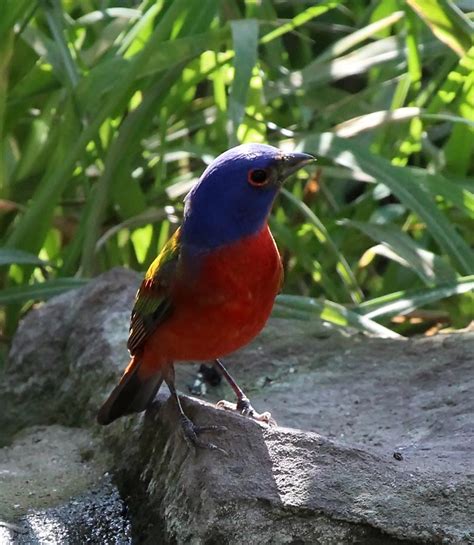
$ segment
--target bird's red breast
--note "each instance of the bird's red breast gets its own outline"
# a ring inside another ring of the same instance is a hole
[[[214,250],[201,257],[198,269],[192,272],[195,276],[191,280],[186,271],[179,271],[171,291],[174,312],[161,324],[145,343],[143,350],[143,371],[154,372],[162,363],[180,360],[210,360],[232,352],[249,342],[261,331],[269,316],[282,281],[282,267],[280,255],[267,225],[257,234],[246,237],[235,243]]]

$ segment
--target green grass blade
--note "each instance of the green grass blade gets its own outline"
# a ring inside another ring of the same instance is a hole
[[[425,284],[430,285],[446,280],[456,278],[456,272],[438,256],[422,248],[411,238],[397,227],[389,224],[372,224],[364,222],[347,220],[340,222],[349,227],[355,228],[364,233],[371,238],[387,247],[418,275]]]
[[[32,301],[42,301],[70,290],[79,288],[85,285],[87,281],[83,279],[71,278],[58,278],[60,279],[49,280],[42,283],[10,287],[0,291],[0,305],[20,304]]]
[[[412,176],[416,179],[421,186],[425,187],[428,192],[434,196],[442,196],[446,201],[450,202],[469,218],[474,219],[474,185],[470,191],[469,187],[465,187],[460,183],[456,183],[453,179],[437,174],[432,174],[423,169],[407,168]]]
[[[341,2],[341,0],[330,0],[328,1],[319,3],[317,6],[313,6],[304,10],[296,15],[290,22],[281,25],[276,29],[265,35],[260,41],[261,44],[266,44],[273,40],[280,37],[289,32],[291,32],[297,28],[305,24],[311,20],[322,15],[328,11],[337,7]]]
[[[399,168],[391,165],[387,160],[372,154],[363,146],[352,141],[344,140],[330,133],[323,134],[306,137],[303,148],[316,155],[330,158],[339,164],[364,173],[372,177],[374,181],[385,184],[390,190],[401,202],[425,221],[430,234],[440,247],[449,255],[459,272],[470,275],[474,270],[474,252],[457,232],[447,218],[436,206],[432,197],[421,188],[408,169]]]
[[[99,127],[92,124],[82,132],[70,99],[64,107],[64,114],[60,125],[55,128],[57,136],[57,146],[46,171],[37,186],[32,200],[25,212],[18,222],[6,241],[7,246],[14,247],[35,253],[39,252],[46,235],[50,227],[51,220],[56,205],[69,180],[70,174],[77,159],[98,128]]]
[[[235,53],[234,62],[234,76],[228,101],[229,129],[229,144],[234,145],[238,144],[237,131],[243,119],[247,102],[250,80],[253,69],[257,61],[258,32],[259,28],[256,20],[244,20],[231,22],[233,45]]]
[[[389,338],[400,338],[400,335],[366,317],[355,312],[347,309],[343,306],[328,300],[318,300],[306,297],[280,294],[276,300],[276,310],[283,310],[287,308],[298,312],[316,316],[321,319],[340,326],[351,326],[361,331]]]
[[[464,55],[473,42],[474,27],[468,18],[448,0],[408,0],[408,3],[413,9],[429,27],[437,38],[446,44],[460,56]]]
[[[373,38],[380,31],[388,28],[400,21],[404,16],[404,11],[396,11],[387,16],[351,33],[351,34],[340,39],[330,46],[326,48],[322,54],[318,55],[314,62],[322,64],[340,56],[361,43]]]
[[[9,34],[13,29],[14,25],[21,19],[31,6],[31,0],[2,0],[0,23],[0,42],[5,34]]]
[[[186,3],[184,0],[176,0],[168,9],[165,15],[155,29],[153,35],[140,53],[127,62],[125,71],[113,80],[114,87],[107,100],[101,101],[101,108],[94,108],[94,115],[88,125],[81,132],[74,108],[70,108],[61,124],[59,140],[60,148],[38,187],[33,202],[19,222],[7,241],[8,245],[35,252],[39,250],[46,234],[54,209],[70,178],[71,172],[76,162],[83,152],[89,142],[93,140],[104,120],[111,116],[118,105],[128,98],[134,89],[135,80],[148,62],[154,51],[159,49],[161,45],[160,37],[168,35],[175,20],[175,16],[181,12]],[[95,242],[88,247],[93,248]]]
[[[12,248],[0,248],[0,266],[15,264],[20,264],[35,265],[44,266],[49,264],[48,262],[31,253],[16,249]]]
[[[72,55],[64,34],[65,29],[64,25],[63,10],[59,0],[38,0],[45,14],[46,19],[55,43],[64,75],[64,80],[70,89],[74,89],[79,81],[79,75],[77,67]]]
[[[5,121],[8,92],[10,64],[13,52],[14,36],[13,31],[0,33],[0,198],[7,198],[9,195],[9,180],[7,158],[7,140],[5,132]]]
[[[231,34],[229,27],[225,27],[212,30],[202,33],[173,40],[166,41],[162,43],[162,47],[156,51],[139,73],[139,77],[153,75],[177,64],[190,59],[200,54],[206,50],[214,50],[218,51],[222,47],[230,40]]]
[[[303,215],[315,229],[315,233],[320,243],[325,245],[328,249],[335,257],[337,261],[337,265],[336,269],[352,301],[356,303],[363,301],[363,294],[358,284],[353,272],[344,256],[339,250],[337,246],[332,239],[323,223],[316,215],[305,203],[298,199],[286,189],[282,189],[281,192]]]
[[[129,169],[125,168],[134,149],[140,145],[139,135],[146,124],[151,122],[153,113],[167,95],[169,89],[179,75],[181,69],[177,68],[169,71],[151,90],[136,110],[129,115],[123,124],[117,137],[111,146],[107,155],[104,171],[96,187],[95,197],[91,207],[88,211],[88,226],[85,236],[81,262],[83,274],[88,275],[93,274],[95,267],[95,248],[103,215],[112,193],[116,195],[116,200],[127,199],[127,176]],[[144,203],[139,208],[144,208]]]
[[[322,87],[329,82],[364,73],[379,65],[405,60],[405,49],[403,44],[398,38],[391,36],[363,46],[348,54],[322,64],[316,59],[301,70],[295,72],[277,82],[268,92],[269,100],[280,96],[294,93],[302,89]]]
[[[447,121],[467,126],[474,129],[474,121],[468,118],[450,114],[432,114],[424,112],[421,108],[415,107],[403,107],[392,110],[384,110],[370,113],[362,116],[358,116],[343,122],[334,127],[334,133],[338,136],[346,138],[352,137],[367,131],[377,129],[388,124],[403,122],[416,118],[437,121]]]
[[[474,291],[474,275],[464,277],[460,277],[454,282],[449,282],[429,288],[418,290],[408,290],[391,293],[391,294],[366,301],[353,310],[369,318],[373,319],[385,317],[389,317],[400,314],[406,314],[425,305],[430,304],[454,295],[458,295]]]
[[[454,127],[449,138],[444,147],[444,151],[447,166],[451,172],[460,175],[467,174],[472,168],[472,164],[474,152],[474,128],[472,125],[468,126],[457,126]],[[467,54],[459,61],[458,73],[460,77],[460,87],[455,105],[458,114],[469,122],[474,122],[474,47],[471,47]]]
[[[418,45],[420,40],[419,21],[410,9],[406,6],[406,19],[407,31],[405,36],[405,40],[407,55],[407,72],[410,82],[411,87],[414,91],[418,91],[421,85],[422,69],[421,53],[419,50]]]

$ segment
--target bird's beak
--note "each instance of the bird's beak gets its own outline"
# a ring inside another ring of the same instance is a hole
[[[279,176],[278,175],[280,185],[290,176],[297,171],[303,167],[317,160],[316,158],[309,154],[305,153],[296,153],[287,153],[283,154],[279,162],[278,170]]]

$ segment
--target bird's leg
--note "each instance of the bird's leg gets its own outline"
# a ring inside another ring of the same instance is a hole
[[[236,411],[245,416],[247,416],[259,421],[264,422],[270,425],[276,425],[275,421],[271,416],[271,412],[265,412],[261,414],[257,413],[250,403],[248,398],[224,366],[220,360],[216,358],[215,360],[215,364],[219,370],[220,370],[234,392],[237,398],[237,404],[231,403],[225,400],[222,400],[217,403],[217,407],[229,410]]]
[[[163,372],[163,377],[177,406],[180,418],[181,425],[185,439],[188,444],[197,447],[218,450],[226,454],[228,453],[213,443],[202,441],[199,437],[199,435],[206,432],[215,432],[224,431],[226,428],[222,426],[215,425],[207,426],[197,426],[188,418],[184,412],[178,395],[175,386],[175,377],[174,368],[171,363]]]

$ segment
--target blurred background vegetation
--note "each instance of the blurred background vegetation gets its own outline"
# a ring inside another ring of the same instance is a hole
[[[274,209],[271,225],[284,259],[287,279],[274,314],[302,319],[320,316],[329,321],[387,335],[435,332],[444,327],[466,327],[474,315],[474,58],[473,35],[474,7],[470,1],[452,3],[444,0],[325,1],[279,0],[3,0],[0,21],[0,250],[0,328],[4,354],[20,317],[34,304],[86,282],[88,278],[117,265],[144,271],[179,223],[183,209],[182,198],[215,155],[240,142],[267,142],[285,149],[301,149],[316,155],[318,162],[288,185]]]

